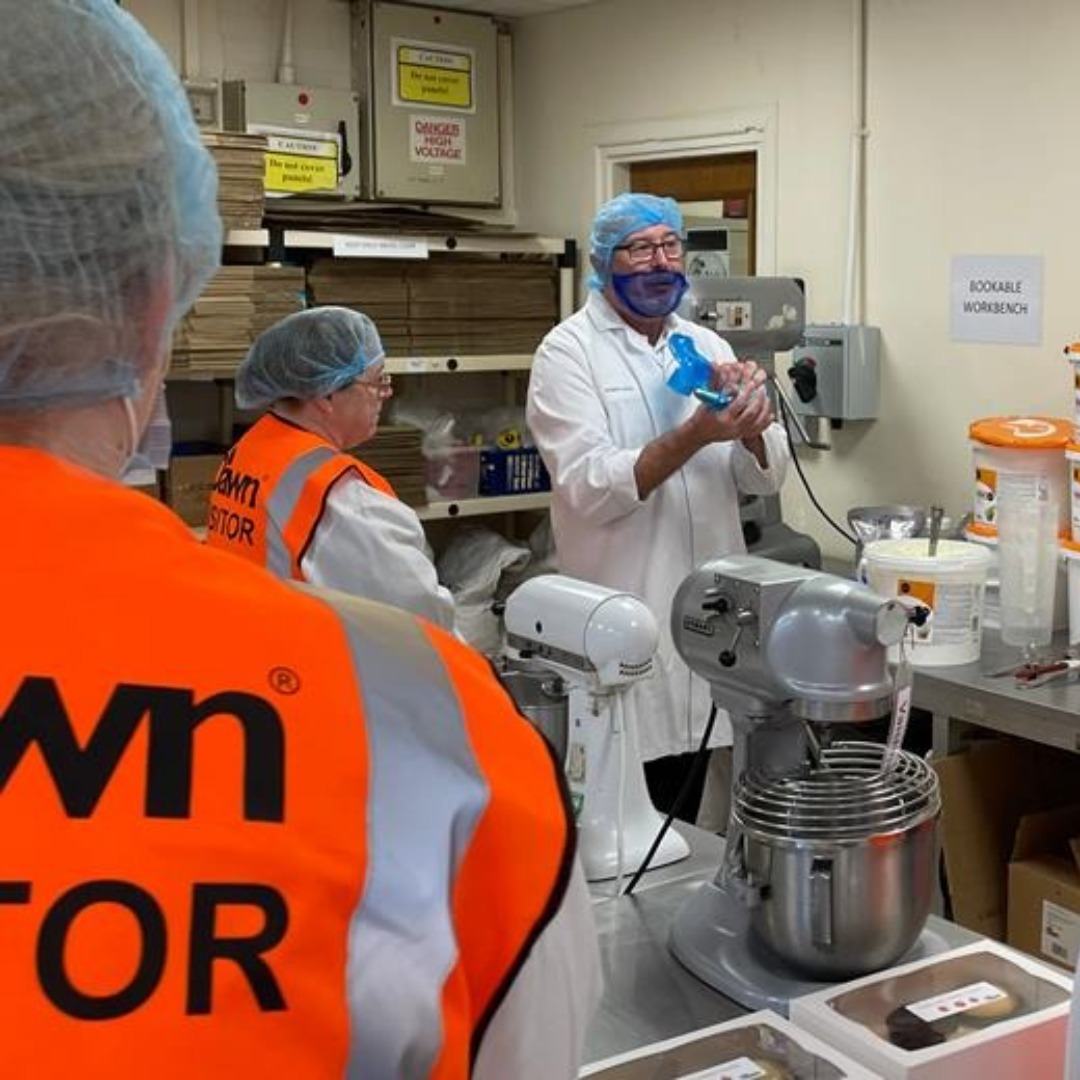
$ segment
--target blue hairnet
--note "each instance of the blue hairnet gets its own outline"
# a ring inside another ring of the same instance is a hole
[[[648,194],[624,193],[611,199],[601,207],[594,218],[590,239],[590,252],[593,270],[588,282],[590,288],[600,290],[608,283],[615,247],[631,234],[660,224],[667,224],[672,231],[681,234],[683,230],[682,214],[674,199]]]
[[[136,395],[141,374],[164,362],[173,327],[218,265],[221,241],[214,163],[202,145],[184,92],[166,57],[135,20],[108,0],[0,0],[0,319],[0,410],[27,410]]]
[[[290,314],[266,330],[258,337],[236,372],[235,397],[237,405],[244,409],[264,408],[286,397],[307,400],[327,396],[349,384],[372,365],[383,359],[384,351],[376,328],[370,317],[344,307],[324,306]]]

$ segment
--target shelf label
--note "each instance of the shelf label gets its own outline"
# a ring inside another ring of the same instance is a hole
[[[407,238],[388,236],[370,236],[351,234],[333,234],[333,253],[335,257],[380,258],[398,258],[427,259],[429,255],[428,242],[423,238]]]

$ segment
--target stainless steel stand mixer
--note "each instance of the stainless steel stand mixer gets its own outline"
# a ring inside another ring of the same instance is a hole
[[[676,918],[669,944],[675,956],[699,978],[750,1009],[770,1008],[786,1014],[789,1000],[823,985],[945,949],[944,940],[924,928],[930,910],[937,870],[940,799],[936,774],[920,757],[867,742],[831,742],[830,726],[873,720],[891,711],[893,688],[886,657],[887,646],[900,643],[915,612],[852,581],[754,556],[732,556],[705,563],[684,581],[673,600],[672,621],[676,649],[692,669],[711,684],[714,701],[730,713],[734,735],[734,785],[725,859],[715,878],[692,894]]]

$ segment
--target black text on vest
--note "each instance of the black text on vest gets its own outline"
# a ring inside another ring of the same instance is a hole
[[[229,453],[226,457],[215,478],[214,491],[227,499],[253,509],[257,503],[261,481],[258,477],[235,470],[231,465],[233,454]]]
[[[284,730],[278,711],[265,699],[239,691],[222,691],[197,702],[191,689],[122,683],[115,688],[85,746],[79,744],[55,680],[43,677],[26,677],[0,717],[0,793],[4,789],[30,747],[36,744],[65,810],[70,818],[90,817],[140,724],[148,726],[145,814],[153,818],[190,818],[197,728],[207,722],[240,724],[243,736],[242,814],[249,821],[284,821]]]
[[[284,897],[272,886],[237,882],[196,883],[192,886],[186,956],[182,948],[171,948],[165,913],[151,893],[131,882],[107,879],[82,882],[52,900],[43,916],[36,942],[35,955],[38,983],[53,1006],[74,1019],[90,1021],[113,1020],[133,1012],[148,1001],[161,982],[168,961],[186,963],[186,1014],[203,1015],[213,1012],[213,977],[216,964],[233,964],[243,975],[261,1012],[281,1011],[287,1007],[279,982],[264,956],[284,939],[290,917]],[[132,918],[139,935],[139,954],[128,983],[108,993],[94,993],[79,985],[78,975],[70,970],[67,954],[68,935],[77,921],[101,904],[121,908]],[[216,929],[218,911],[229,906],[252,908],[261,915],[261,928],[248,936],[223,936]],[[30,881],[0,881],[0,907],[32,905],[34,890]]]

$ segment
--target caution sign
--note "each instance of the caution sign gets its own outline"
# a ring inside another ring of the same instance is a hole
[[[340,151],[338,137],[330,133],[305,133],[301,135],[270,128],[260,128],[260,133],[267,135],[267,150],[265,154],[265,187],[268,195],[282,195],[306,193],[332,193],[336,191],[340,179],[339,162]]]
[[[475,111],[475,66],[473,50],[461,48],[448,48],[421,43],[395,40],[393,44],[394,56],[394,105],[420,104],[471,112]]]
[[[462,119],[441,115],[411,115],[409,126],[410,161],[435,165],[466,165],[465,123]]]

